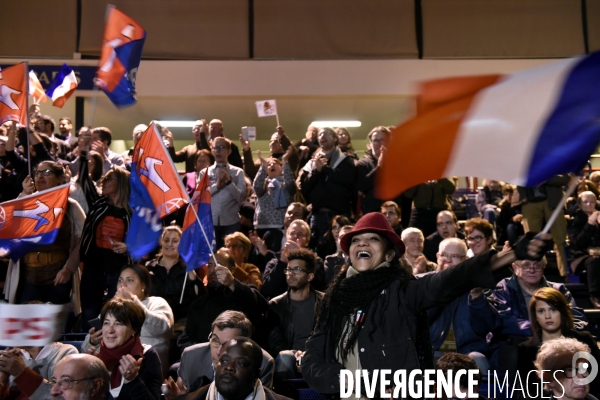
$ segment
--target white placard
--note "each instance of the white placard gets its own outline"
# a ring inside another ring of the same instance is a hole
[[[65,321],[67,305],[28,304],[22,305],[0,303],[0,345],[5,346],[43,346],[56,340],[62,332]]]
[[[258,116],[259,117],[277,116],[277,113],[276,100],[264,100],[263,101],[259,101],[255,102],[257,110]]]

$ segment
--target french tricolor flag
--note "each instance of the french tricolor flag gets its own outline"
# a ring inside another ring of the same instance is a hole
[[[63,66],[49,86],[45,93],[53,100],[53,106],[61,108],[72,94],[78,85],[76,76],[74,72],[67,64],[63,64]]]
[[[417,105],[417,116],[394,129],[379,177],[378,192],[380,199],[392,198],[411,187],[424,182],[450,176],[473,176],[498,180],[525,186],[536,186],[554,175],[580,171],[600,142],[600,51],[586,56],[573,58],[506,76],[494,75],[441,79],[422,83]]]

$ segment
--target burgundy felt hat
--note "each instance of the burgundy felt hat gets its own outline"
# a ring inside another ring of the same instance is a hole
[[[382,214],[378,212],[373,212],[365,215],[356,223],[351,231],[343,235],[340,242],[341,249],[348,255],[352,237],[358,234],[367,233],[375,233],[381,236],[388,238],[399,251],[400,255],[404,254],[405,246],[401,239],[394,231],[388,222]]]

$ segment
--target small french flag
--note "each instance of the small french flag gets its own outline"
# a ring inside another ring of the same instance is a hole
[[[45,93],[53,100],[53,106],[61,108],[72,94],[78,85],[76,76],[74,72],[67,64],[63,64],[63,66],[49,86]]]

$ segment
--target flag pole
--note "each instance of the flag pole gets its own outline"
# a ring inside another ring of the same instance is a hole
[[[180,298],[180,304],[182,304],[183,297],[188,274],[190,273],[186,271],[185,278],[184,276],[184,281]]]
[[[211,245],[212,245],[209,241],[203,226],[200,221],[199,217],[186,190],[185,191],[188,202],[188,207],[192,206],[192,210],[201,229],[204,238],[208,246],[211,255],[216,265],[218,264]],[[166,148],[154,121],[152,121],[151,125],[160,142],[165,149],[165,152],[168,156],[168,151]],[[187,274],[190,273],[186,271],[186,276],[184,279],[184,285],[182,289],[182,293],[180,299],[180,304],[181,304],[185,287],[185,283],[187,279]],[[177,174],[177,170],[170,156],[168,158],[173,169]],[[206,168],[206,173],[208,173],[208,168]]]
[[[28,63],[27,59],[24,63],[25,73],[26,93],[27,93],[26,102],[26,119],[25,123],[27,135],[27,149],[28,158],[27,156],[28,164],[28,174],[32,179],[35,177],[31,176],[31,172],[32,174],[31,165],[31,158],[30,141],[29,137],[30,133],[29,107],[29,72]],[[18,134],[18,129],[17,132]]]
[[[278,114],[275,114],[277,123],[277,126],[280,126],[279,117],[278,119]]]
[[[579,182],[579,179],[572,179],[569,185],[567,190],[557,206],[554,210],[552,214],[541,233],[543,234],[548,233],[551,227],[557,218],[561,210],[563,210],[565,204],[567,200],[574,192]]]

